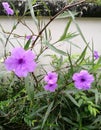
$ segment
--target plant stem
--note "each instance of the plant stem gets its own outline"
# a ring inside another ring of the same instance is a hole
[[[40,36],[50,23],[58,16],[65,11],[65,10],[80,4],[86,1],[84,0],[79,1],[77,2],[66,6],[55,15],[52,17],[51,18],[49,22],[45,25],[39,33],[38,35],[32,44],[31,48],[32,50],[36,42]]]

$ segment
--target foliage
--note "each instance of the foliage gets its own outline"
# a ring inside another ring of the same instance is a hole
[[[4,51],[3,62],[1,58],[1,64],[4,68],[2,67],[0,74],[0,129],[3,130],[21,130],[54,130],[101,130],[101,117],[100,113],[101,109],[101,71],[100,73],[101,65],[101,57],[99,56],[95,60],[94,53],[94,46],[90,47],[83,34],[78,24],[75,19],[74,15],[68,10],[69,15],[65,14],[65,19],[67,16],[67,21],[66,26],[62,35],[54,42],[52,40],[52,36],[51,31],[48,25],[53,22],[55,18],[61,18],[61,14],[68,8],[68,6],[63,9],[57,14],[55,16],[51,17],[48,23],[45,23],[44,18],[40,17],[35,17],[34,12],[32,8],[32,4],[30,0],[28,0],[28,8],[32,16],[33,21],[37,29],[37,33],[34,32],[24,20],[24,16],[26,13],[26,9],[23,16],[19,18],[17,14],[16,18],[17,20],[12,28],[10,32],[7,32],[4,27],[0,24],[1,33],[5,38],[4,42],[3,40],[1,36],[1,40],[4,44]],[[12,37],[17,41],[20,47],[24,48],[26,52],[30,49],[32,51],[36,54],[35,62],[37,63],[36,71],[30,73],[26,76],[22,76],[16,75],[14,70],[9,72],[5,69],[5,62],[12,54],[7,53],[12,51],[8,50],[7,46],[11,45],[13,49],[17,47],[15,45],[12,41]],[[86,70],[94,76],[94,81],[91,86],[91,88],[87,90],[77,89],[75,86],[75,81],[72,80],[73,74],[80,72],[82,70]],[[85,46],[81,53],[82,54],[71,54],[71,49],[64,51],[56,46],[63,42],[68,45],[78,47],[72,40],[73,38],[81,36]],[[51,68],[51,71],[58,74],[57,84],[58,85],[54,92],[46,91],[44,88],[45,84],[44,77],[47,75],[48,71],[47,67]],[[29,39],[26,39],[26,34],[23,36],[14,32],[20,24],[24,25],[30,32],[30,36]],[[70,32],[69,29],[72,25],[73,22],[77,28],[77,32]],[[42,64],[40,60],[46,58],[46,57],[50,58],[51,62],[46,63]],[[18,39],[23,38],[24,40],[23,46]],[[36,45],[40,45],[37,51],[36,49]],[[75,5],[70,4],[70,6],[74,6],[80,3],[75,3]],[[12,19],[12,16],[8,16],[8,18]],[[52,53],[47,53],[51,50]],[[36,3],[36,0],[32,1]],[[33,35],[35,39],[32,39]]]
[[[96,4],[101,5],[101,1],[99,0],[87,0],[87,2],[95,3]]]
[[[101,5],[101,1],[99,0],[85,0],[85,2],[99,4],[97,5]],[[77,0],[67,0],[68,3],[75,2],[79,1]]]

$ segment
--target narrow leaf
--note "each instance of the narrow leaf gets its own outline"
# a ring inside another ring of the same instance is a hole
[[[37,115],[39,113],[43,111],[45,111],[45,110],[47,107],[47,105],[44,106],[40,108],[36,110],[38,111],[33,110],[29,117],[32,118],[32,117]]]
[[[68,11],[71,16],[74,23],[81,37],[86,45],[88,45],[88,43],[85,38],[80,28],[75,19],[75,17],[72,13],[71,11]],[[91,50],[90,46],[87,47]]]
[[[52,101],[48,108],[45,114],[44,119],[42,124],[42,128],[43,128],[48,117],[50,113],[53,106],[54,101],[53,103]]]
[[[28,1],[28,5],[30,10],[30,12],[35,24],[38,25],[38,22],[35,16],[34,12],[34,8],[33,8],[31,0],[26,0]],[[36,1],[35,0],[35,2],[36,2]]]
[[[29,46],[31,42],[31,37],[27,42],[24,47],[25,50],[28,50],[29,48]]]
[[[59,15],[56,19],[61,19],[66,18],[70,18],[70,14],[66,11],[63,12],[63,13]],[[75,11],[73,11],[71,12],[75,15],[79,14]]]
[[[72,21],[71,17],[70,20],[68,22],[62,35],[58,41],[61,41],[65,39],[66,37],[67,32],[69,28]]]
[[[65,92],[65,93],[71,101],[72,102],[77,106],[80,107],[80,106],[77,101],[72,97],[74,96],[72,96],[67,92]]]
[[[63,120],[72,125],[76,127],[77,127],[77,124],[73,122],[68,118],[66,117],[62,117]]]
[[[76,65],[79,61],[79,64],[83,62],[81,61],[83,61],[86,54],[87,48],[88,47],[87,45],[79,57],[76,62]]]
[[[58,49],[47,41],[46,41],[42,43],[46,44],[51,50],[52,50],[57,53],[62,55],[67,56],[67,53],[59,49]]]
[[[70,54],[68,52],[68,59],[71,67],[70,68],[71,73],[73,73],[73,69],[72,60]]]
[[[32,81],[31,80],[30,76],[27,76],[25,79],[25,85],[26,91],[30,100],[33,101],[34,99],[34,86]]]

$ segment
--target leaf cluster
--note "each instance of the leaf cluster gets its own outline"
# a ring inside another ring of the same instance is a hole
[[[36,54],[37,69],[35,73],[30,73],[26,78],[20,78],[15,75],[14,72],[1,71],[0,74],[0,128],[6,130],[17,130],[15,129],[24,130],[68,130],[101,130],[101,114],[100,116],[101,108],[101,71],[100,73],[101,65],[101,56],[99,59],[95,60],[93,55],[94,49],[93,45],[89,47],[89,43],[86,40],[77,22],[76,22],[74,14],[68,11],[69,16],[63,12],[69,7],[66,7],[57,14],[50,19],[49,22],[45,23],[43,18],[35,17],[33,7],[32,9],[32,4],[30,0],[28,0],[29,9],[31,13],[33,21],[36,26],[37,30],[37,34],[35,34],[33,30],[27,25],[25,21],[23,23],[23,17],[19,18],[16,24],[12,27],[11,32],[6,32],[2,25],[0,26],[2,33],[6,37],[6,43],[4,47],[4,57],[5,59],[8,55],[6,48],[9,43],[13,48],[15,43],[12,43],[10,37],[15,38],[21,47],[21,43],[16,38],[24,38],[24,42],[23,47],[25,50],[32,49]],[[75,87],[74,81],[72,79],[73,74],[82,70],[86,70],[94,76],[94,81],[91,88],[88,91],[78,90]],[[67,21],[66,25],[64,30],[59,38],[58,37],[54,43],[52,40],[52,36],[51,31],[48,26],[53,22],[55,18],[61,18],[62,12]],[[45,83],[43,79],[47,72],[46,65],[49,67],[51,66],[53,72],[56,72],[58,75],[58,80],[57,82],[58,86],[55,92],[50,92],[44,90]],[[19,23],[23,24],[31,33],[31,38],[26,41],[25,37],[26,35],[23,36],[19,34],[15,34],[15,31],[19,24]],[[85,45],[80,54],[72,54],[72,47],[79,48],[72,40],[79,36],[80,36]],[[51,59],[50,64],[41,64],[39,59],[47,57]],[[70,27],[72,26],[72,22],[75,26],[78,32],[70,32]],[[62,44],[63,46],[67,45],[69,49],[65,50],[57,47]],[[40,44],[39,51],[34,48]],[[32,36],[37,36],[33,42],[32,40]],[[50,51],[54,53],[50,53],[44,54],[46,50],[48,52]],[[74,6],[74,4],[73,4],[69,6]],[[90,52],[88,55],[88,49]]]

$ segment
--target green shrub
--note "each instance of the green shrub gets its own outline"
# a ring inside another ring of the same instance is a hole
[[[59,13],[52,17],[48,23],[41,27],[44,19],[34,16],[34,12],[32,9],[32,3],[28,0],[29,9],[31,13],[34,22],[37,28],[38,33],[36,36],[30,29],[27,24],[22,22],[23,16],[21,18],[17,17],[18,18],[16,24],[12,28],[10,32],[5,32],[1,24],[2,34],[7,36],[5,44],[4,52],[3,63],[6,69],[0,71],[0,129],[3,130],[30,130],[68,130],[101,130],[101,117],[100,113],[101,109],[101,74],[100,70],[101,64],[101,58],[97,51],[96,53],[93,46],[90,47],[77,23],[73,14],[69,11],[69,15],[63,13],[68,7],[63,8]],[[53,44],[51,38],[51,31],[47,28],[49,24],[53,22],[55,18],[59,18],[63,16],[68,17],[67,23],[63,33]],[[71,40],[79,35],[81,37],[85,46],[81,53],[82,54],[71,54],[71,50],[67,51],[61,50],[55,46],[60,43],[65,41],[68,45],[77,47]],[[20,48],[21,52],[14,47],[12,52],[9,54],[6,49],[7,45],[15,46],[10,40],[11,35],[16,41],[18,36],[24,38],[25,42],[24,46]],[[23,23],[32,33],[26,42],[26,36],[21,36],[14,33],[19,24],[19,23]],[[51,59],[51,62],[48,64],[41,64],[40,59],[46,50],[53,50],[54,54],[47,53],[43,58],[47,57]],[[86,73],[79,85],[77,85],[73,77],[76,73],[80,77],[82,70]],[[69,32],[70,25],[71,27],[73,22],[77,29],[77,33],[73,33]],[[39,42],[41,46],[38,53],[34,48]],[[44,68],[48,66],[52,68],[52,72],[48,73],[48,70]],[[36,57],[33,56],[34,61],[30,60],[34,52],[36,52]],[[32,71],[32,66],[36,68],[36,71]],[[82,83],[86,77],[87,82]],[[52,77],[49,80],[49,73]],[[51,89],[49,87],[56,87]],[[72,4],[69,6],[75,6]],[[31,63],[25,63],[29,61]],[[10,69],[12,71],[6,71]],[[79,4],[78,2],[74,5]],[[48,85],[48,92],[47,90],[47,86]],[[63,14],[60,16],[61,12]],[[90,52],[88,55],[88,50]],[[28,58],[28,53],[30,55]]]

